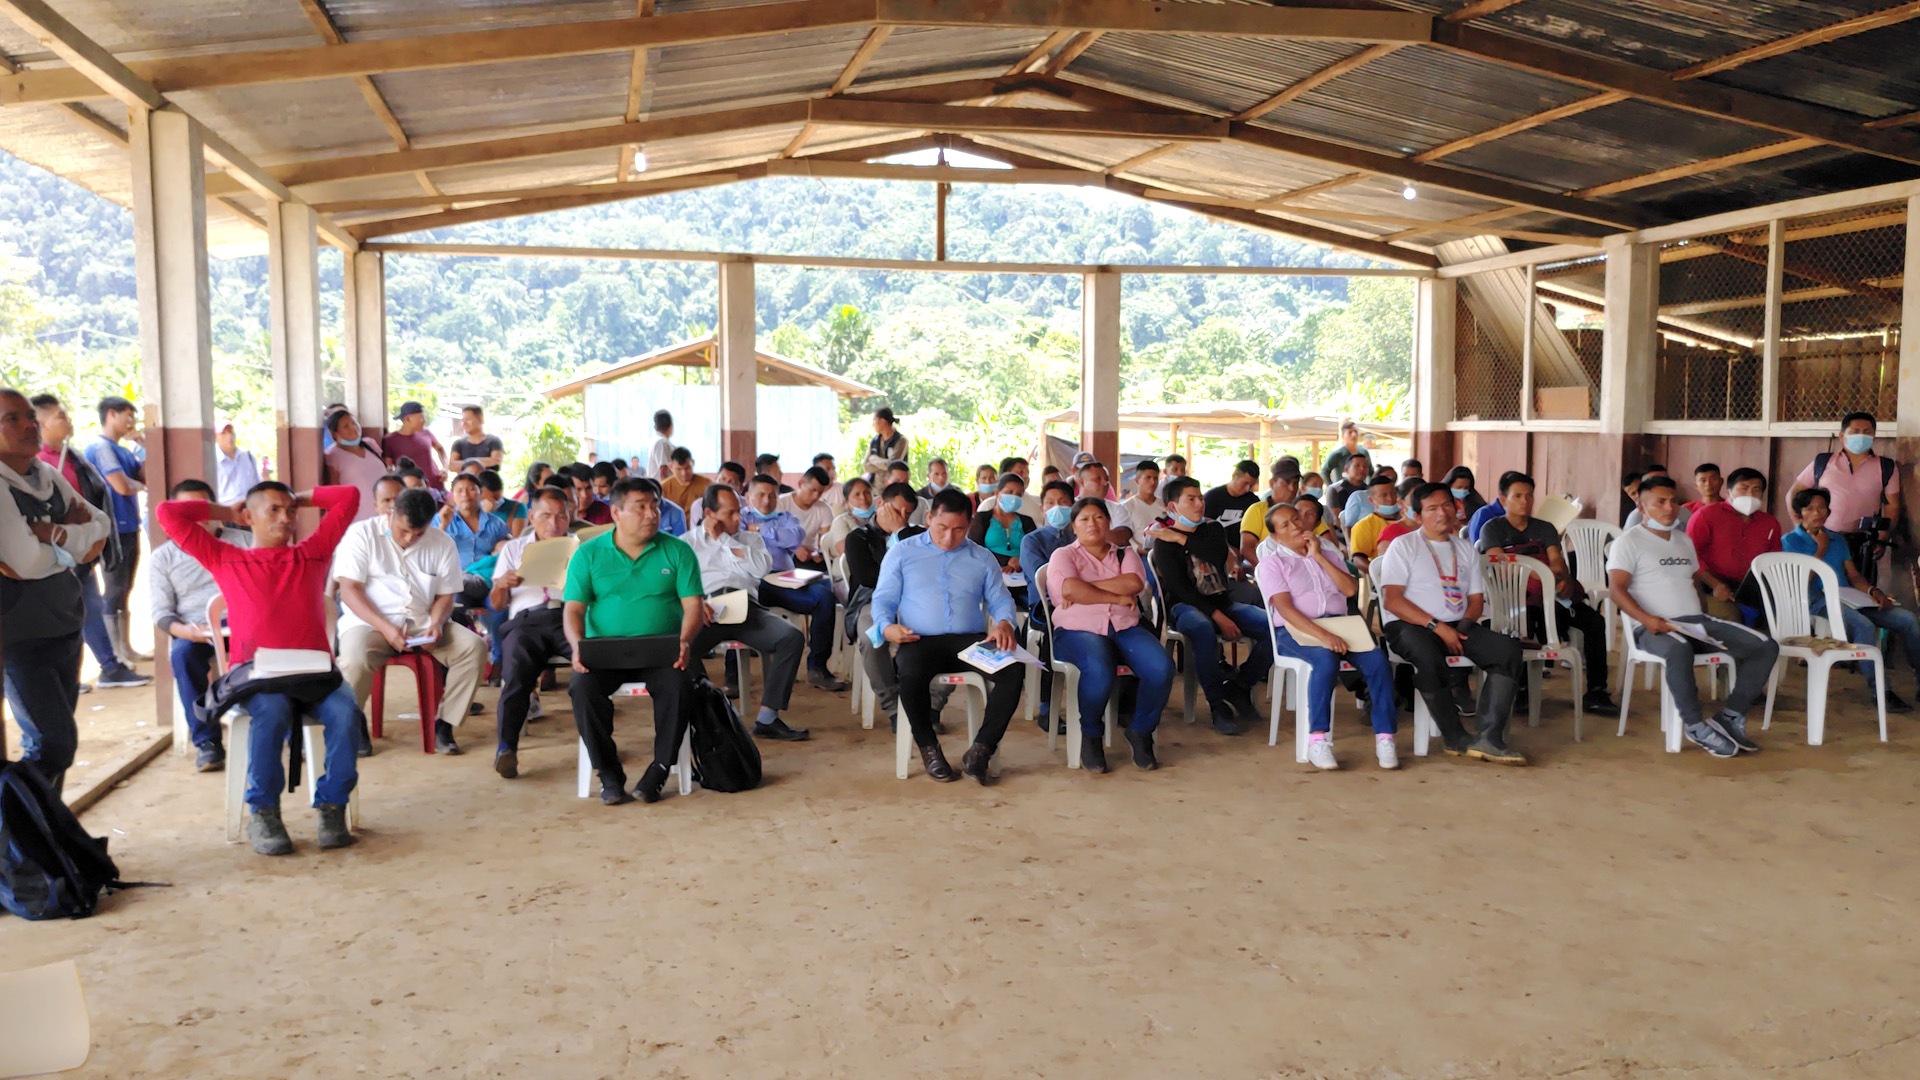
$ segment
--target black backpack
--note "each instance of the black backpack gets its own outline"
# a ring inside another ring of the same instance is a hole
[[[704,677],[697,674],[692,681],[692,691],[684,706],[690,729],[691,753],[695,777],[704,789],[719,792],[740,792],[756,788],[762,781],[762,760],[757,746],[727,698]]]
[[[83,918],[94,913],[101,891],[123,887],[116,866],[107,853],[107,839],[89,836],[71,811],[30,764],[15,762],[0,769],[0,907],[24,919]]]

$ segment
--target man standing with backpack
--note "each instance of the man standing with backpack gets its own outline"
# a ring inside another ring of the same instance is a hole
[[[4,691],[22,731],[22,752],[57,795],[78,746],[74,712],[78,697],[84,606],[75,565],[94,560],[115,528],[111,518],[85,502],[58,470],[37,459],[42,439],[38,418],[27,398],[16,390],[0,387],[0,481],[9,497],[0,499],[0,634],[4,635]]]
[[[1866,554],[1882,548],[1890,537],[1892,524],[1900,519],[1902,507],[1897,461],[1874,453],[1877,424],[1873,414],[1859,411],[1848,414],[1841,424],[1842,450],[1821,452],[1796,476],[1787,497],[1809,488],[1824,488],[1830,495],[1829,521],[1830,531],[1843,537],[1856,557],[1858,567],[1870,582],[1875,579],[1874,561]],[[1876,518],[1887,518],[1887,528],[1861,528]]]

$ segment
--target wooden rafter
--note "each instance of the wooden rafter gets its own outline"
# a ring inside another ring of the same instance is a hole
[[[1057,30],[1051,33],[1007,70],[1006,74],[1010,76],[1026,74],[1034,70],[1035,66],[1041,63],[1058,48],[1074,36],[1073,32],[1068,30]]]
[[[1445,22],[1462,22],[1490,15],[1514,6],[1523,0],[1477,0],[1441,17]]]
[[[1750,63],[1907,21],[1920,17],[1920,2],[1908,2],[1896,6],[1791,35],[1696,64],[1672,73],[1671,78],[1677,81],[1691,80],[1729,70]]]
[[[1817,140],[1803,138],[1787,140],[1717,157],[1699,160],[1681,165],[1568,192],[1574,197],[1596,197],[1614,194],[1739,165],[1795,153],[1821,145]]]
[[[1419,163],[1428,162],[1555,121],[1626,100],[1629,96],[1623,93],[1608,91],[1540,112],[1524,116],[1484,131],[1459,138],[1413,155],[1410,160]]]
[[[1350,211],[1267,200],[1244,200],[1219,196],[1155,191],[1148,194],[1150,199],[1188,204],[1225,207],[1363,223],[1417,227],[1420,232],[1468,235],[1490,235],[1535,241],[1543,243],[1597,246],[1600,239],[1591,236],[1526,230],[1509,230],[1450,226],[1445,221]]]
[[[835,96],[845,93],[857,79],[859,74],[890,36],[893,28],[889,26],[879,26],[870,31],[829,88],[827,96]],[[809,123],[802,125],[799,131],[781,153],[780,157],[789,158],[800,153],[817,129],[816,125]]]
[[[1056,76],[1094,44],[1105,32],[1098,30],[1088,30],[1075,35],[1043,68],[1043,75]]]
[[[1329,179],[1282,192],[1272,197],[1270,201],[1277,205],[1283,203],[1304,199],[1313,195],[1351,185],[1371,178],[1374,174],[1369,172],[1359,171],[1344,174]]]
[[[1913,111],[1875,119],[1867,122],[1862,126],[1870,130],[1879,130],[1904,126],[1920,122],[1920,110]]]
[[[625,193],[636,196],[708,186],[717,181],[730,181],[740,178],[731,171],[699,173],[695,175],[610,183],[602,182],[480,191],[474,192],[382,198],[346,199],[313,204],[317,211],[335,214],[365,213],[371,211],[419,209],[448,209],[490,202],[505,202],[526,198]]]
[[[1110,175],[1126,173],[1147,163],[1172,153],[1189,144],[1183,143],[1163,143],[1162,145],[1149,149],[1108,167],[1105,172]]]
[[[632,53],[623,121],[630,123],[636,122],[642,115],[651,50],[647,48],[635,48]],[[634,144],[626,144],[620,147],[615,180],[622,183],[630,181],[638,147]],[[651,18],[655,12],[655,0],[636,0],[636,18]]]
[[[353,79],[359,91],[399,151],[411,148],[411,140],[383,95],[370,76],[361,74]],[[320,0],[297,0],[317,32],[329,46],[343,45],[346,39],[334,23]],[[428,194],[438,194],[439,190],[423,169],[415,173],[416,180]]]
[[[1334,62],[1298,80],[1266,99],[1232,116],[1233,121],[1246,121],[1258,118],[1320,86],[1389,54],[1400,47],[1400,43],[1387,43],[1371,46],[1343,59]]]
[[[1503,207],[1434,223],[1438,226],[1445,226],[1449,230],[1460,230],[1464,228],[1519,215],[1526,212],[1524,208],[1510,207]],[[1380,237],[1384,241],[1391,242],[1404,240],[1416,236],[1429,234],[1435,230],[1430,226],[1408,228]]]

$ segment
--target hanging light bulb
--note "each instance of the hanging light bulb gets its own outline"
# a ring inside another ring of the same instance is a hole
[[[645,171],[647,167],[647,158],[646,153],[643,148],[635,147],[633,154],[631,172],[640,173]]]
[[[1418,196],[1416,189],[1410,184],[1405,184],[1401,193],[1403,199],[1410,201],[1415,200]]]

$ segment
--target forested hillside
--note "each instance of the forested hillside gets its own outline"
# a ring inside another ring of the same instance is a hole
[[[1016,421],[1072,403],[1076,390],[1080,282],[1073,277],[938,274],[761,267],[758,277],[758,322],[764,343],[880,386],[901,413],[942,412],[920,428]],[[388,265],[390,368],[394,382],[428,385],[515,416],[545,407],[531,392],[540,385],[704,331],[715,320],[714,268],[700,263],[458,258],[394,255]],[[1401,409],[1411,346],[1412,289],[1405,279],[1129,276],[1124,297],[1126,396],[1135,401],[1247,398],[1305,405],[1339,396],[1381,411]],[[448,230],[431,240],[931,258],[934,208],[931,184],[782,178]],[[0,154],[0,246],[16,256],[0,312],[10,370],[98,374],[92,381],[116,385],[131,378],[130,340],[138,334],[129,213],[43,171]],[[1360,266],[1359,259],[1095,190],[980,185],[958,189],[949,203],[950,258],[1046,262]],[[264,258],[213,261],[213,318],[224,405],[244,414],[262,400],[267,298]],[[325,333],[338,335],[340,259],[322,255]]]

